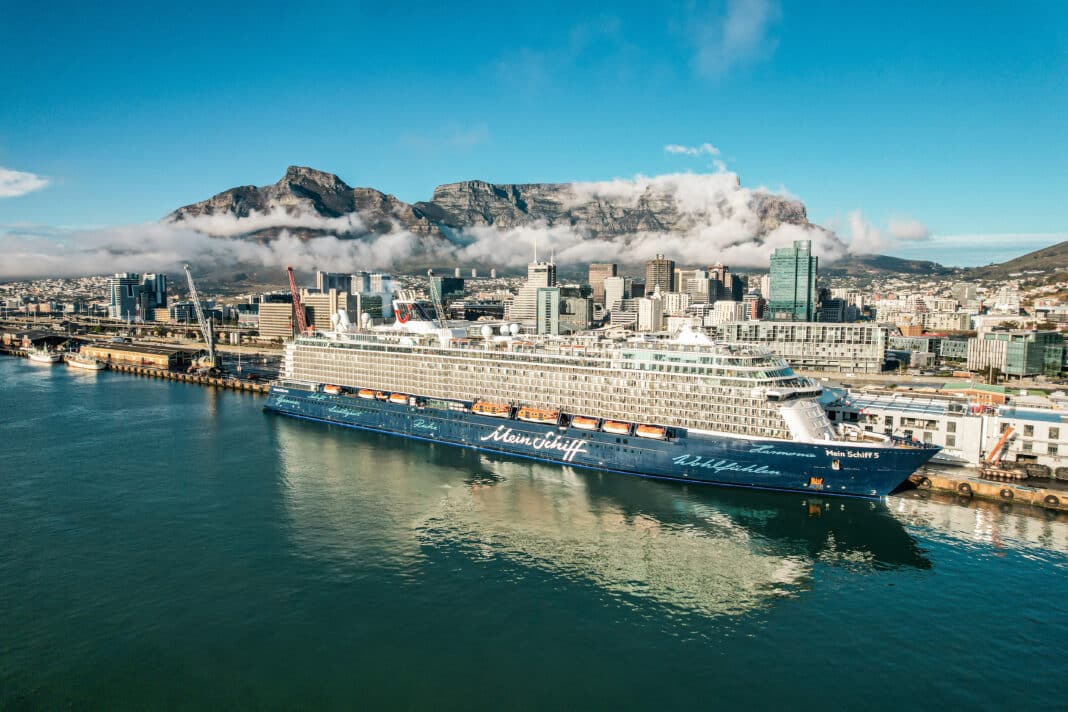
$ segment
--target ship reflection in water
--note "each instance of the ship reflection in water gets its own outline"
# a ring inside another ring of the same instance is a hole
[[[912,537],[882,503],[862,500],[829,499],[675,484],[562,468],[344,429],[274,418],[269,420],[279,447],[293,540],[301,554],[320,560],[334,576],[350,577],[369,567],[386,567],[416,579],[436,557],[461,555],[466,562],[501,562],[591,584],[621,599],[651,601],[709,615],[739,614],[811,587],[814,566],[846,566],[864,570],[899,567],[929,568]]]

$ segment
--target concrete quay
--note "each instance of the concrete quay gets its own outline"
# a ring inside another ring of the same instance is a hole
[[[161,369],[130,365],[112,364],[108,366],[108,370],[132,374],[145,377],[158,378],[186,383],[223,388],[232,390],[266,394],[269,390],[269,384],[265,383],[245,381],[238,379],[178,372]]]
[[[969,499],[981,499],[1006,503],[1025,504],[1050,510],[1068,512],[1068,490],[1013,481],[998,481],[985,479],[974,476],[970,470],[962,470],[960,473],[924,468],[910,476],[909,480],[918,490],[950,494]]]
[[[260,381],[250,381],[227,377],[209,376],[136,365],[108,363],[105,370],[118,372],[145,377],[156,378],[205,386],[210,386],[237,391],[264,394],[269,392],[269,383]],[[21,349],[0,349],[0,353],[23,358],[28,357],[28,352]]]

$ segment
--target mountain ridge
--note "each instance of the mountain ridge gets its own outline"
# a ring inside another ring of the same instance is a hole
[[[278,182],[265,186],[239,186],[177,209],[164,218],[165,223],[186,224],[208,234],[251,237],[261,239],[277,237],[283,229],[305,238],[329,235],[352,239],[404,229],[418,235],[447,240],[453,231],[476,227],[514,228],[535,224],[576,228],[592,239],[610,238],[642,232],[676,232],[693,229],[704,220],[753,218],[750,225],[754,237],[763,237],[784,223],[813,229],[802,202],[758,190],[749,191],[719,178],[726,197],[710,205],[686,206],[669,188],[651,181],[633,190],[630,196],[597,192],[599,184],[550,183],[498,184],[475,179],[436,186],[430,200],[408,203],[374,188],[350,186],[336,175],[308,167],[290,166]],[[245,231],[222,230],[220,218],[250,221]],[[353,216],[348,225],[324,222]],[[744,194],[744,202],[731,202],[732,193]]]
[[[305,240],[328,236],[351,240],[409,232],[422,242],[422,247],[448,249],[465,245],[463,231],[484,228],[512,229],[535,225],[573,230],[584,240],[609,240],[643,233],[703,238],[704,229],[732,221],[758,247],[771,232],[785,225],[830,234],[809,222],[806,207],[801,201],[760,190],[743,189],[733,174],[693,175],[704,192],[696,200],[677,185],[659,178],[601,183],[493,183],[477,179],[438,185],[429,200],[410,203],[371,187],[353,187],[333,173],[294,164],[275,184],[238,186],[175,210],[162,219],[209,235],[270,241],[285,232]],[[929,261],[904,259],[886,255],[848,255],[839,239],[833,238],[838,255],[820,255],[824,273],[850,276],[901,274],[942,276],[954,273],[984,279],[1030,268],[1068,267],[1068,241],[997,265],[961,270]]]

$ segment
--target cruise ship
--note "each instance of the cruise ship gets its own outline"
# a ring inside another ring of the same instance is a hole
[[[680,481],[766,489],[870,497],[887,495],[939,451],[939,447],[864,431],[849,425],[832,426],[818,399],[823,390],[817,381],[796,375],[785,361],[759,348],[710,342],[702,333],[685,332],[675,339],[595,334],[559,337],[521,335],[516,324],[495,328],[475,322],[456,326],[435,321],[427,304],[411,299],[394,301],[396,321],[387,327],[353,326],[343,311],[332,316],[333,330],[302,333],[287,343],[281,377],[271,387],[265,410],[289,416],[595,470]]]

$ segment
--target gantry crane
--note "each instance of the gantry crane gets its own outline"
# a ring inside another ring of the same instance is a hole
[[[191,299],[193,303],[198,324],[205,342],[208,353],[206,359],[201,359],[201,366],[209,370],[217,369],[217,361],[214,341],[213,326],[211,320],[206,318],[194,282],[189,265],[187,263],[184,267]]]

